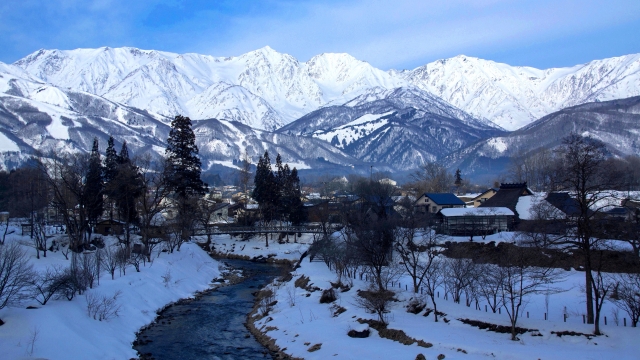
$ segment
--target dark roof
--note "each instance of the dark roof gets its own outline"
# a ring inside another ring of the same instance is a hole
[[[569,193],[565,192],[553,192],[548,194],[545,200],[552,205],[564,213],[569,216],[576,216],[580,215],[580,206],[577,200],[571,197]]]
[[[526,181],[523,183],[502,183],[498,191],[493,196],[482,203],[479,207],[506,207],[513,211],[519,218],[519,216],[516,210],[516,206],[520,197],[523,196],[532,195],[532,192],[528,189]]]
[[[623,207],[614,207],[604,212],[609,215],[626,216],[630,211],[630,209]]]
[[[456,194],[450,193],[425,193],[424,195],[426,196],[434,202],[439,205],[460,205],[464,206],[466,204],[455,195]]]
[[[223,203],[219,203],[215,206],[213,211],[215,211],[221,209],[225,207],[230,206],[230,204],[225,202],[221,202]]]
[[[496,192],[499,191],[499,188],[490,188],[486,190],[477,196],[476,196],[473,198],[474,200],[481,197],[482,196],[489,192],[493,190],[494,191]]]
[[[386,207],[392,207],[395,203],[392,199],[391,197],[385,196],[371,195],[364,198],[365,202],[376,205],[380,205]]]

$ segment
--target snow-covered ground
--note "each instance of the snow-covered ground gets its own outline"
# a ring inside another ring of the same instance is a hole
[[[306,257],[290,282],[270,284],[278,301],[267,316],[256,321],[256,326],[266,332],[284,352],[304,359],[353,358],[385,359],[394,358],[414,359],[419,352],[432,360],[443,354],[448,359],[496,358],[501,359],[635,359],[640,351],[639,329],[630,327],[628,316],[620,310],[617,326],[614,320],[615,306],[606,302],[601,314],[609,319],[607,325],[601,320],[604,335],[589,339],[583,336],[556,336],[550,332],[567,330],[590,334],[594,328],[581,322],[585,312],[584,295],[582,288],[584,273],[575,271],[565,272],[566,278],[558,285],[567,291],[547,297],[540,295],[532,296],[522,311],[518,326],[538,330],[542,336],[520,335],[520,341],[510,341],[510,335],[481,330],[456,320],[466,318],[509,326],[508,315],[485,312],[484,302],[478,309],[444,299],[442,290],[437,305],[449,322],[434,322],[433,315],[427,317],[406,312],[405,306],[413,294],[405,289],[410,283],[406,276],[393,283],[399,302],[395,303],[389,316],[389,328],[401,330],[411,337],[432,344],[429,348],[402,344],[379,336],[376,330],[371,329],[371,335],[365,339],[347,337],[349,329],[361,330],[367,326],[357,322],[357,318],[372,319],[377,317],[354,305],[357,289],[368,289],[366,280],[350,279],[354,286],[347,292],[338,292],[338,300],[333,304],[319,304],[321,291],[308,291],[294,286],[295,280],[304,275],[310,278],[310,285],[326,290],[337,277],[323,262],[310,262]],[[171,254],[163,253],[139,272],[130,267],[125,275],[112,280],[109,274],[103,272],[99,286],[87,292],[110,296],[121,290],[119,302],[122,306],[119,317],[100,322],[87,315],[85,295],[77,296],[71,301],[53,300],[43,307],[33,301],[0,310],[0,318],[7,323],[0,327],[1,359],[127,359],[137,356],[131,346],[136,331],[153,320],[156,311],[168,303],[190,296],[196,291],[209,288],[211,280],[219,275],[218,264],[195,244],[187,242],[178,253]],[[281,244],[274,237],[266,248],[264,235],[244,241],[227,235],[213,236],[213,245],[218,253],[296,260],[306,251],[313,238],[309,235]],[[36,269],[43,269],[53,264],[69,265],[60,252],[47,254],[47,258],[35,259],[35,250],[26,248]],[[473,241],[513,241],[513,234],[502,233]],[[347,310],[333,317],[335,304]],[[17,235],[10,235],[8,242],[28,239]],[[318,351],[308,352],[309,348],[322,343]],[[169,272],[172,277],[167,285],[164,280]],[[468,238],[453,238],[454,241],[468,241]],[[623,326],[623,317],[627,317],[627,327]],[[32,304],[39,309],[25,309]],[[35,343],[30,339],[37,333]],[[550,320],[543,320],[546,312]]]
[[[379,337],[376,331],[371,328],[371,337],[363,339],[347,337],[347,332],[352,329],[361,330],[362,326],[356,319],[376,319],[375,315],[369,314],[355,305],[356,289],[367,289],[367,281],[353,280],[353,288],[347,292],[340,293],[336,304],[347,310],[334,318],[331,304],[319,304],[321,291],[310,293],[294,286],[294,281],[301,275],[310,277],[312,285],[327,290],[337,278],[323,263],[304,261],[291,282],[272,287],[276,292],[278,302],[268,316],[258,321],[256,327],[269,327],[268,335],[276,340],[276,344],[293,356],[309,359],[339,358],[346,359],[360,358],[375,359],[413,359],[420,353],[433,360],[441,353],[448,359],[462,358],[467,359],[493,358],[502,359],[637,359],[640,346],[637,342],[640,329],[622,326],[622,312],[619,326],[614,325],[609,308],[602,313],[608,317],[608,326],[602,326],[605,335],[590,339],[582,336],[556,336],[550,332],[568,330],[590,334],[593,326],[581,324],[584,311],[584,296],[580,290],[584,273],[571,272],[561,285],[567,292],[550,296],[550,320],[544,321],[544,296],[534,297],[524,309],[523,317],[517,326],[539,330],[542,336],[532,336],[531,332],[519,336],[521,341],[510,341],[510,335],[497,333],[466,325],[455,319],[466,318],[507,326],[510,322],[503,309],[501,314],[486,313],[482,304],[480,310],[440,298],[438,308],[450,322],[434,322],[433,314],[427,317],[406,312],[404,306],[413,294],[397,289],[400,302],[396,303],[389,315],[389,328],[402,330],[410,337],[433,344],[430,348],[420,347],[416,344],[406,345]],[[309,353],[310,346],[322,343],[321,350]],[[564,306],[569,314],[567,322],[563,322]],[[291,305],[290,295],[295,296],[295,305]],[[525,318],[528,311],[531,318]]]
[[[378,317],[356,306],[356,293],[358,289],[368,289],[367,280],[350,279],[354,286],[347,292],[337,291],[339,299],[333,304],[319,304],[321,291],[310,292],[294,286],[295,280],[302,276],[310,277],[309,285],[328,290],[338,277],[322,262],[310,262],[307,256],[295,272],[292,280],[284,283],[275,282],[269,286],[275,293],[277,303],[267,316],[256,321],[256,326],[266,332],[284,352],[293,356],[308,359],[324,359],[328,358],[347,359],[361,358],[372,359],[413,359],[420,353],[433,360],[442,354],[448,359],[486,359],[636,359],[640,350],[640,345],[637,341],[640,329],[630,327],[629,317],[622,311],[617,311],[618,325],[614,321],[615,306],[608,302],[603,306],[602,315],[607,317],[607,325],[601,320],[601,329],[605,335],[589,339],[583,336],[557,336],[550,331],[573,331],[588,334],[593,333],[593,325],[583,324],[582,316],[586,311],[583,288],[584,273],[573,270],[564,273],[565,278],[555,285],[565,290],[561,293],[549,295],[547,308],[547,297],[542,294],[532,296],[523,308],[517,326],[532,329],[538,329],[542,336],[533,336],[531,332],[519,336],[520,341],[510,341],[510,335],[483,330],[464,324],[456,319],[465,318],[508,326],[509,319],[503,308],[499,314],[493,314],[490,308],[485,313],[485,303],[481,301],[479,311],[473,303],[470,307],[444,299],[443,288],[437,303],[438,310],[446,313],[446,321],[435,322],[432,314],[427,317],[406,312],[405,306],[414,294],[404,289],[411,284],[406,275],[392,285],[400,302],[395,303],[389,315],[389,328],[401,330],[414,339],[434,344],[428,348],[412,345],[405,345],[379,336],[373,328],[368,338],[352,338],[346,335],[350,329],[361,330],[368,327],[357,322],[357,318],[374,319]],[[280,244],[271,240],[268,249],[264,245],[264,236],[243,241],[225,236],[218,236],[213,239],[217,250],[252,257],[271,254],[277,258],[298,259],[308,243],[313,239],[306,234],[297,243]],[[475,237],[473,241],[513,241],[513,233],[502,233],[489,236],[485,239]],[[344,313],[334,316],[334,304],[346,308]],[[318,351],[308,352],[309,348],[322,343]],[[468,241],[468,238],[448,238],[454,241]],[[627,327],[622,326],[626,316]],[[427,306],[433,308],[432,304],[427,300]]]
[[[6,307],[0,311],[0,318],[6,323],[0,327],[0,359],[129,359],[138,356],[132,345],[137,331],[154,320],[157,310],[182,298],[190,297],[196,292],[210,288],[211,281],[220,275],[218,263],[194,243],[185,243],[179,252],[162,253],[138,272],[132,267],[127,268],[126,275],[120,276],[116,269],[115,280],[106,271],[101,274],[99,284],[82,295],[77,295],[71,300],[50,300],[44,307],[32,299],[17,307]],[[95,320],[87,314],[86,294],[113,296],[117,291],[122,292],[117,301],[121,305],[119,316],[105,321]],[[70,262],[59,252],[47,252],[47,258],[35,259],[35,249],[25,247],[36,270],[42,271],[48,266],[59,265],[67,267]],[[7,235],[7,242],[28,241],[28,236]],[[33,305],[38,309],[25,309]],[[114,240],[106,237],[105,242]]]

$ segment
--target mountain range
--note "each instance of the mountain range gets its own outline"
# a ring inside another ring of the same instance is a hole
[[[235,57],[217,57],[195,54],[177,54],[152,50],[104,47],[98,49],[40,50],[12,64],[0,64],[0,164],[9,168],[33,151],[88,151],[92,137],[98,137],[103,145],[110,134],[127,143],[135,150],[162,154],[171,118],[177,114],[191,116],[204,164],[230,166],[247,148],[255,158],[264,150],[282,153],[284,159],[303,168],[381,165],[390,170],[409,170],[427,161],[447,159],[453,164],[471,164],[478,151],[484,154],[526,143],[537,127],[548,129],[568,118],[549,114],[585,104],[640,95],[640,54],[597,60],[573,67],[542,70],[529,67],[516,67],[466,56],[439,60],[411,70],[380,70],[347,54],[319,54],[305,63],[267,47]],[[635,142],[624,141],[618,154],[637,153]],[[632,138],[637,124],[632,121],[628,133]],[[584,131],[589,132],[595,124],[593,120]],[[596,106],[584,111],[599,112]]]

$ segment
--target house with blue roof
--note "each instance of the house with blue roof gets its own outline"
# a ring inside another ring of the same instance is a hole
[[[466,204],[453,193],[425,193],[417,199],[414,206],[417,212],[436,214],[442,209],[449,208],[464,208]]]

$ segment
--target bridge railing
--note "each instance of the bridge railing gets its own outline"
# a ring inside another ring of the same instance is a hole
[[[203,235],[226,234],[255,233],[322,233],[322,230],[320,226],[230,226],[225,225],[221,226],[216,226],[208,229],[202,228],[196,229],[193,231],[193,235]]]

